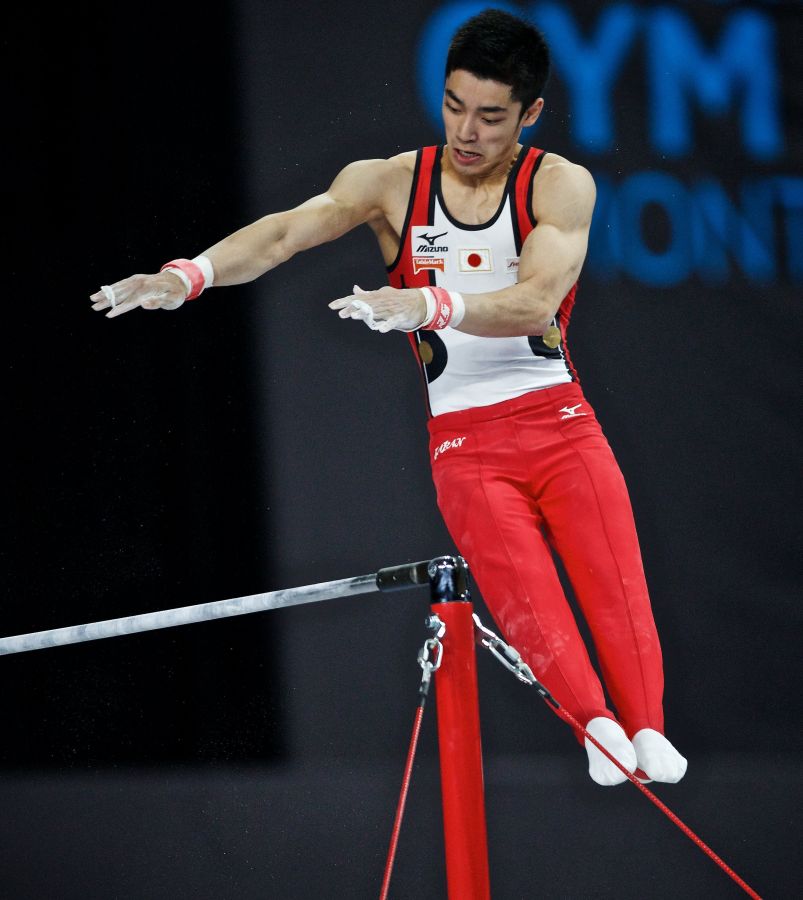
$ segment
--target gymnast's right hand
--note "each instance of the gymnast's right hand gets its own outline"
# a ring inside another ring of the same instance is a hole
[[[154,274],[137,274],[110,285],[105,285],[96,293],[90,295],[93,309],[97,311],[109,310],[105,315],[110,318],[118,316],[138,307],[145,309],[176,309],[184,303],[187,291],[185,285],[177,275],[169,270]]]

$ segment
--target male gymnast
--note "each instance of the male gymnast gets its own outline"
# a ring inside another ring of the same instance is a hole
[[[457,547],[469,563],[484,600],[501,630],[561,704],[627,768],[645,780],[678,782],[688,764],[663,734],[663,668],[629,498],[618,466],[581,387],[567,347],[566,334],[586,251],[596,191],[590,172],[556,154],[519,144],[522,129],[540,118],[550,55],[542,35],[526,21],[499,10],[485,10],[459,28],[448,51],[443,106],[445,144],[348,164],[323,193],[290,210],[268,215],[228,236],[196,258],[171,260],[159,273],[131,276],[92,294],[93,308],[114,317],[135,309],[175,309],[207,289],[252,281],[304,250],[335,239],[364,223],[374,231],[387,267],[389,286],[373,291],[359,289],[329,304],[341,318],[360,320],[376,331],[407,331],[427,388],[431,462],[440,510]],[[556,573],[552,552],[560,557],[592,634],[601,671],[614,708],[610,710]],[[601,785],[622,783],[626,777],[586,739],[590,776]]]

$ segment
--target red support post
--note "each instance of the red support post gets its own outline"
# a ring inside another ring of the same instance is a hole
[[[430,571],[433,599],[432,612],[444,622],[446,630],[443,640],[443,661],[435,677],[448,890],[449,900],[489,900],[490,896],[484,793],[473,614],[467,587],[467,567],[462,559],[446,557],[431,561]]]

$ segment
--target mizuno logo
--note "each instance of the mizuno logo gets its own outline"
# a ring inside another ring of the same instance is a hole
[[[572,407],[566,406],[559,410],[561,412],[565,414],[561,416],[561,420],[571,418],[582,416],[586,416],[588,414],[584,412],[577,413],[577,409],[583,404],[579,403]]]
[[[444,253],[448,252],[448,246],[441,245],[437,245],[436,241],[440,238],[444,237],[449,231],[438,234],[429,235],[425,233],[419,234],[414,236],[416,240],[420,241],[416,249],[416,253]]]
[[[437,235],[431,236],[426,234],[422,234],[418,237],[423,240],[430,244],[434,244],[437,239],[446,235],[448,231]]]

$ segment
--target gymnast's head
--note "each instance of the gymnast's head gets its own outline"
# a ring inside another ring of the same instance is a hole
[[[446,60],[443,114],[450,159],[462,171],[468,168],[480,175],[489,163],[499,164],[498,153],[507,153],[516,144],[522,128],[533,124],[540,114],[543,104],[542,95],[550,70],[550,53],[543,35],[530,22],[500,10],[488,9],[469,19],[457,30],[450,45]]]

